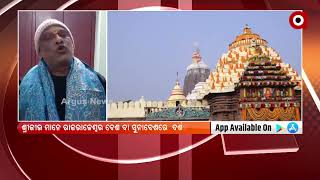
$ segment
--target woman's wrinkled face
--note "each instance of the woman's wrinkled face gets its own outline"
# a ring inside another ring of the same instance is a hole
[[[39,55],[50,65],[55,66],[64,65],[68,64],[71,59],[72,59],[74,51],[73,43],[70,35],[67,30],[60,26],[50,26],[49,28],[44,31],[40,37],[39,42]]]

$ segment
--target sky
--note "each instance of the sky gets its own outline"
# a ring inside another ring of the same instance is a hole
[[[191,56],[195,49],[195,44],[198,44],[203,61],[208,65],[211,70],[215,68],[218,61],[222,54],[228,52],[228,45],[235,40],[236,36],[242,33],[244,27],[247,23],[252,31],[258,34],[264,39],[268,41],[269,45],[277,51],[285,62],[291,64],[296,71],[301,75],[301,30],[292,29],[288,21],[291,11],[177,11],[108,11],[107,20],[107,48],[108,100],[114,101],[139,100],[143,95],[145,100],[159,100],[163,101],[167,100],[169,96],[177,78],[176,74],[178,71],[178,78],[182,89],[187,66],[192,63]]]

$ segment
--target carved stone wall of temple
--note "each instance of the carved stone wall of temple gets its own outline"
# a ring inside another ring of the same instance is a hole
[[[300,120],[300,108],[301,102],[296,96],[293,88],[297,86],[297,82],[290,82],[291,77],[287,75],[280,65],[273,63],[269,60],[269,57],[259,55],[249,59],[249,64],[247,67],[236,88],[240,91],[240,98],[241,120],[255,120],[266,121],[268,120],[281,121]]]
[[[223,121],[232,121],[239,120],[240,116],[239,109],[239,92],[235,92],[219,93],[212,93],[205,96],[205,99],[207,99],[210,106],[210,120],[213,121],[218,121],[216,120]]]

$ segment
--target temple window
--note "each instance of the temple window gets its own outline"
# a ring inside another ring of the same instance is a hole
[[[176,101],[176,106],[179,106],[180,105],[180,101]]]

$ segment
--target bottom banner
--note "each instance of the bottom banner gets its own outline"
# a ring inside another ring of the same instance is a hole
[[[179,121],[161,122],[137,122],[130,122],[126,121],[118,122],[114,122],[108,121],[110,122],[20,122],[17,127],[20,134],[26,134],[210,134],[211,130],[210,121],[200,122],[183,122]]]

